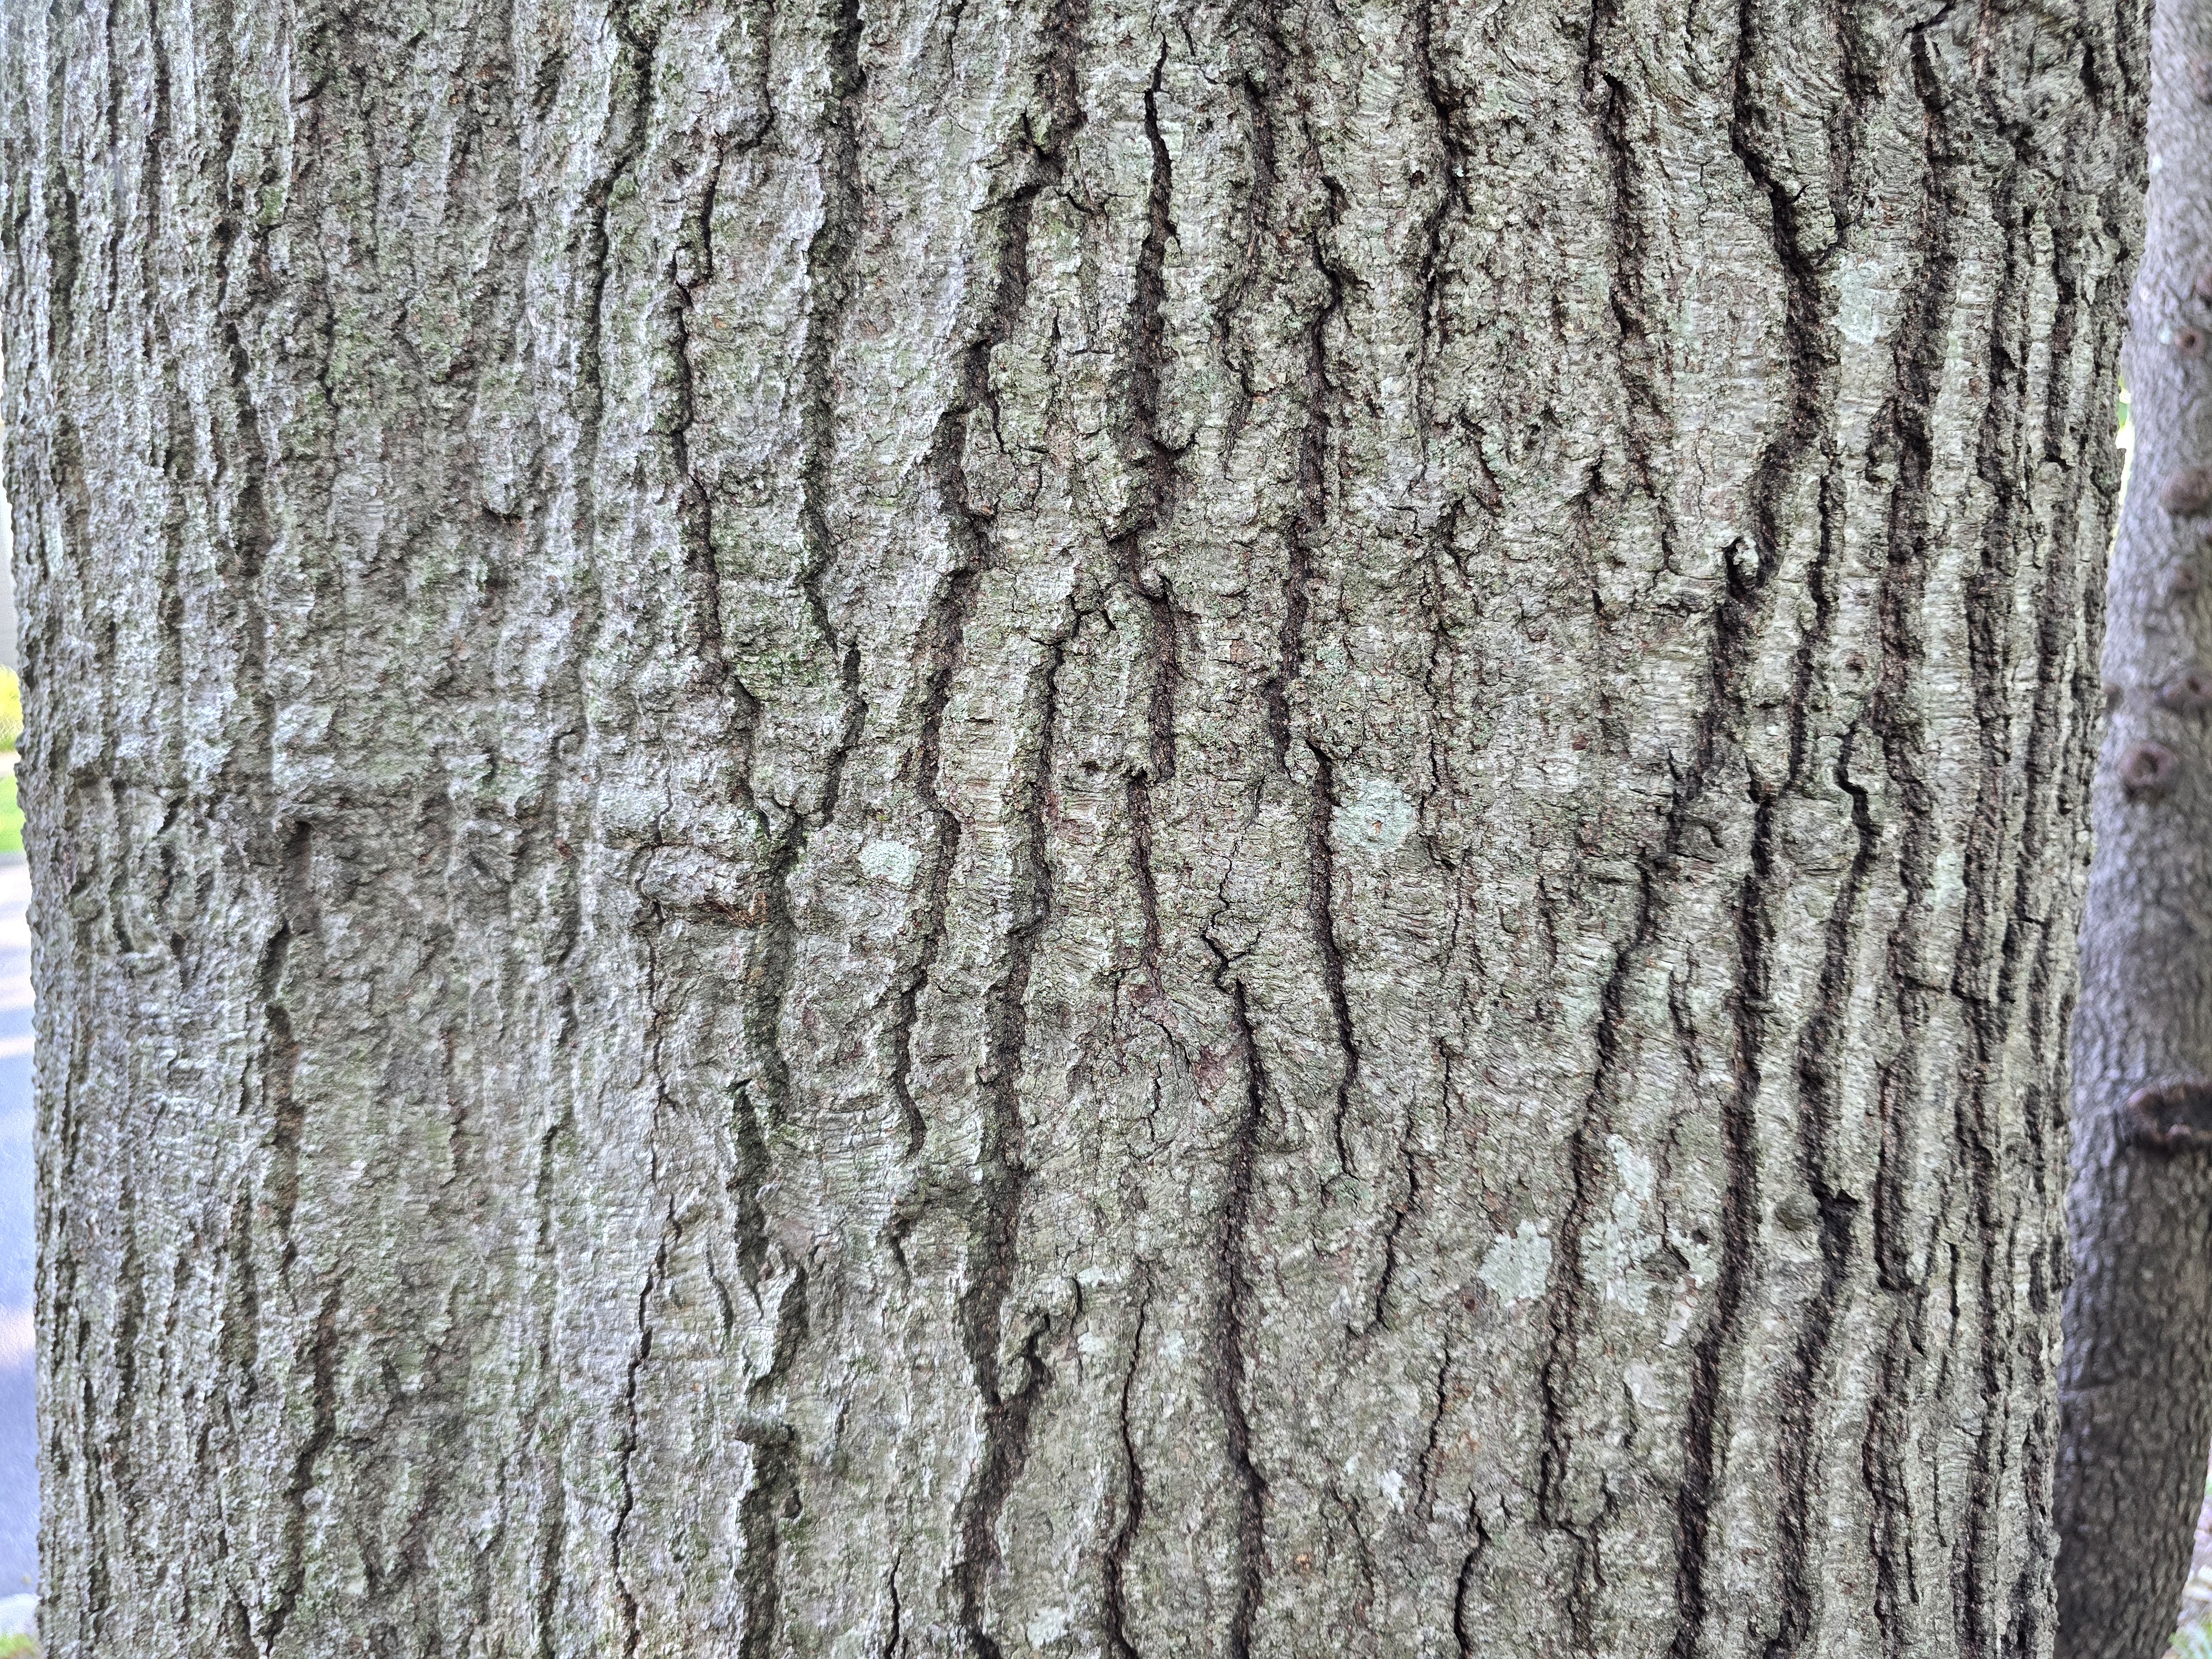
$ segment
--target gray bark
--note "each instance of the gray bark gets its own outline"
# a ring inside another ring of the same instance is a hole
[[[2204,404],[2205,346],[2212,333],[2212,22],[2199,8],[2169,4],[2155,9],[2150,64],[2149,177],[2146,247],[2133,292],[2125,367],[2136,431],[2135,461],[2111,567],[2103,675],[2109,719],[2092,804],[2097,841],[2081,933],[2082,980],[2073,1031],[2075,1127],[2069,1210],[2075,1272],[2065,1298],[2058,1511],[2061,1652],[2072,1659],[2157,1659],[2173,1632],[2190,1564],[2212,1435],[2212,963],[2202,932],[2212,896],[2211,672],[2207,671],[2207,510],[2212,504],[2212,412]]]
[[[46,1640],[64,1655],[1881,1655],[2047,1652],[2067,1018],[2097,699],[2094,635],[2113,495],[2109,389],[2140,202],[2141,30],[2135,4],[1466,5],[635,5],[91,0],[4,13],[7,367],[31,716],[26,774],[39,890]]]

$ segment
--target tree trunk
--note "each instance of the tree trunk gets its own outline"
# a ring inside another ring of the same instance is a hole
[[[2212,1430],[2212,958],[2203,932],[2212,898],[2211,668],[2205,655],[2212,414],[2203,397],[2212,322],[2212,223],[2203,191],[2212,175],[2212,18],[2197,7],[2161,3],[2154,12],[2149,81],[2151,163],[2145,255],[2134,289],[2126,371],[2136,436],[2133,471],[2112,565],[2102,674],[2109,716],[2093,801],[2097,847],[2081,931],[2082,984],[2074,1025],[2075,1121],[2069,1214],[2075,1273],[2065,1299],[2058,1512],[2061,1653],[2069,1659],[2157,1659],[2173,1632],[2191,1560]]]
[[[2109,387],[2140,196],[2141,31],[2130,0],[2067,8],[1269,5],[452,4],[88,3],[5,11],[9,391],[32,709],[28,790],[39,886],[46,1640],[64,1655],[1661,1655],[2046,1652],[2067,1011],[2096,696],[2097,599],[2114,491]]]

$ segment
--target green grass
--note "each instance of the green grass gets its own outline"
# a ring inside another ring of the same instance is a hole
[[[2212,1659],[2212,1620],[2207,1620],[2208,1605],[2212,1605],[2212,1565],[2196,1564],[2184,1587],[2182,1600],[2182,1622],[2167,1650],[2166,1659]],[[2208,1479],[2207,1500],[2212,1503],[2212,1479]]]
[[[0,1637],[0,1659],[34,1659],[37,1650],[35,1638],[27,1635]]]

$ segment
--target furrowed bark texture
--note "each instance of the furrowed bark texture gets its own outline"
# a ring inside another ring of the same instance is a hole
[[[46,1634],[82,1655],[1987,1655],[2047,1651],[2067,1021],[2113,460],[2109,386],[2140,198],[2141,27],[2133,4],[1116,5],[294,4],[88,3],[5,15],[9,396],[33,729],[27,769],[39,889]]]
[[[2212,906],[2212,662],[2204,647],[2212,633],[2212,410],[2204,400],[2212,312],[2212,22],[2201,8],[2160,4],[2154,12],[2149,72],[2149,179],[2145,254],[2134,287],[2125,368],[2136,434],[2133,466],[2112,563],[2102,668],[2108,721],[2092,798],[2097,846],[2081,930],[2081,988],[2073,1030],[2075,1133],[2069,1211],[2075,1271],[2064,1300],[2058,1515],[2060,1651],[2073,1659],[2156,1659],[2173,1633],[2191,1557],[2212,1425],[2212,988],[2203,921]]]

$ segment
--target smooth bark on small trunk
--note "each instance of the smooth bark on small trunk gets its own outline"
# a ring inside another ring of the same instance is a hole
[[[2081,983],[2073,1029],[2075,1130],[2069,1212],[2074,1270],[2064,1303],[2058,1479],[2060,1653],[2067,1659],[2158,1659],[2173,1634],[2191,1557],[2212,1430],[2212,954],[2205,932],[2212,905],[2212,407],[2205,395],[2212,362],[2212,15],[2194,5],[2160,3],[2152,20],[2146,242],[2133,292],[2124,367],[2135,431],[2134,461],[2111,566],[2102,672],[2108,720],[2091,806],[2097,840],[2081,929]]]
[[[311,4],[95,1],[4,13],[8,391],[33,729],[25,769],[38,897],[46,1640],[68,1655],[1029,1656],[2027,1654],[2047,1652],[2067,1018],[2097,695],[2094,645],[2113,494],[2109,389],[2140,202],[2140,22],[2133,5],[1199,3]]]

